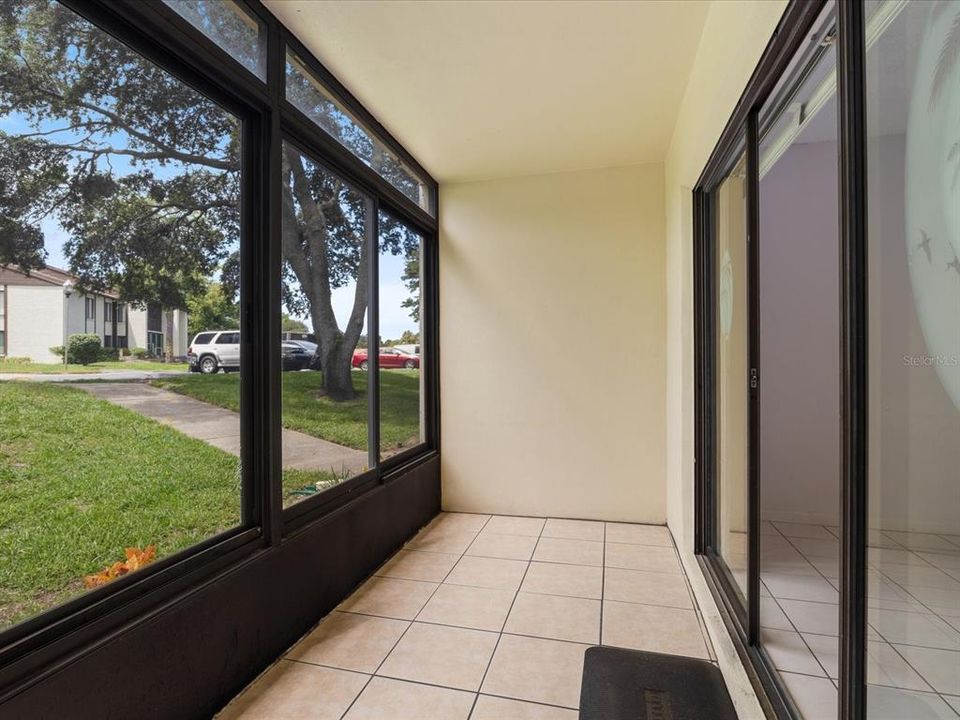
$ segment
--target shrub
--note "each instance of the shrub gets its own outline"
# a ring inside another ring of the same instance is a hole
[[[119,359],[119,349],[107,347],[101,347],[99,354],[99,361],[105,362],[116,361]]]
[[[49,348],[50,352],[58,357],[63,358],[64,348],[61,344],[57,346],[53,346]]]
[[[145,359],[148,355],[148,351],[144,348],[139,347],[135,347],[130,350],[130,355],[139,360]]]
[[[96,362],[100,359],[101,355],[102,346],[100,337],[95,334],[78,333],[70,336],[68,340],[68,362],[86,365]]]
[[[131,353],[130,349],[126,347],[122,348],[120,348],[120,353],[121,357],[128,357],[132,354]]]
[[[0,359],[0,363],[4,362],[14,364],[29,364],[33,361],[30,357],[24,356],[2,356]]]

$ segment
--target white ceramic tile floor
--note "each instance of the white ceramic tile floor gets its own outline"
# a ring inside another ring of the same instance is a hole
[[[957,536],[872,530],[868,550],[868,719],[873,720],[922,720],[960,717],[960,544]],[[762,636],[769,654],[805,720],[831,720],[836,717],[838,643],[839,533],[837,527],[777,521],[761,524]]]
[[[303,718],[421,720],[576,720],[584,652],[591,645],[602,644],[715,659],[670,535],[665,527],[586,521],[442,513],[273,666],[222,711],[222,719],[266,720]]]

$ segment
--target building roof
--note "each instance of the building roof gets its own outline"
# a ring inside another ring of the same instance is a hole
[[[79,287],[83,285],[81,278],[70,272],[53,266],[47,265],[42,268],[26,270],[16,265],[0,265],[0,284],[9,285],[54,285],[60,287],[69,280]],[[91,293],[114,299],[119,299],[119,295],[115,290],[103,291],[95,290]]]

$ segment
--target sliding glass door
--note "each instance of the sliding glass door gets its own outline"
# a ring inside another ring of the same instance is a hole
[[[937,0],[793,2],[713,153],[695,192],[696,245],[698,550],[709,583],[724,609],[733,637],[756,672],[757,684],[779,717],[813,720],[922,720],[960,717],[960,3]]]
[[[867,189],[868,395],[867,648],[867,718],[956,718],[960,710],[960,259],[960,2],[869,3],[866,7],[865,66]]]
[[[836,20],[833,6],[828,6],[811,32],[812,41],[802,46],[760,111],[759,156],[759,345],[763,382],[760,392],[760,536],[760,647],[779,677],[793,706],[804,718],[837,717],[837,697],[839,617],[839,490],[840,486],[839,249],[838,162],[835,32]]]

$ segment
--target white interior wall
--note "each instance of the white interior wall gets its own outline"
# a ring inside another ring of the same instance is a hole
[[[763,519],[838,524],[840,445],[839,401],[838,228],[836,177],[837,147],[835,141],[794,145],[761,182],[761,366],[763,376],[761,458]],[[960,415],[942,386],[933,365],[913,364],[905,359],[931,357],[921,331],[909,275],[910,261],[926,262],[922,252],[910,255],[904,240],[904,135],[896,134],[870,139],[870,154],[885,172],[871,175],[869,268],[870,308],[870,527],[891,530],[957,533],[960,528],[960,446],[953,440],[960,435]]]
[[[443,509],[664,523],[666,516],[664,462],[664,327],[663,165],[644,165],[440,186],[441,411],[443,442]]]
[[[960,534],[960,413],[946,392],[931,359],[937,357],[924,340],[910,277],[910,263],[929,263],[915,238],[905,239],[905,139],[902,133],[871,138],[868,145],[869,161],[876,170],[869,174],[868,285],[870,295],[869,360],[870,385],[869,410],[869,518],[871,528]],[[932,271],[946,273],[948,257],[942,246],[935,246],[929,262]],[[941,309],[960,321],[960,307]],[[945,357],[943,362],[958,363],[957,357]]]
[[[839,234],[836,142],[814,142],[790,146],[760,182],[760,254],[761,484],[761,515],[762,519],[837,525],[839,520],[840,425],[839,418]]]

